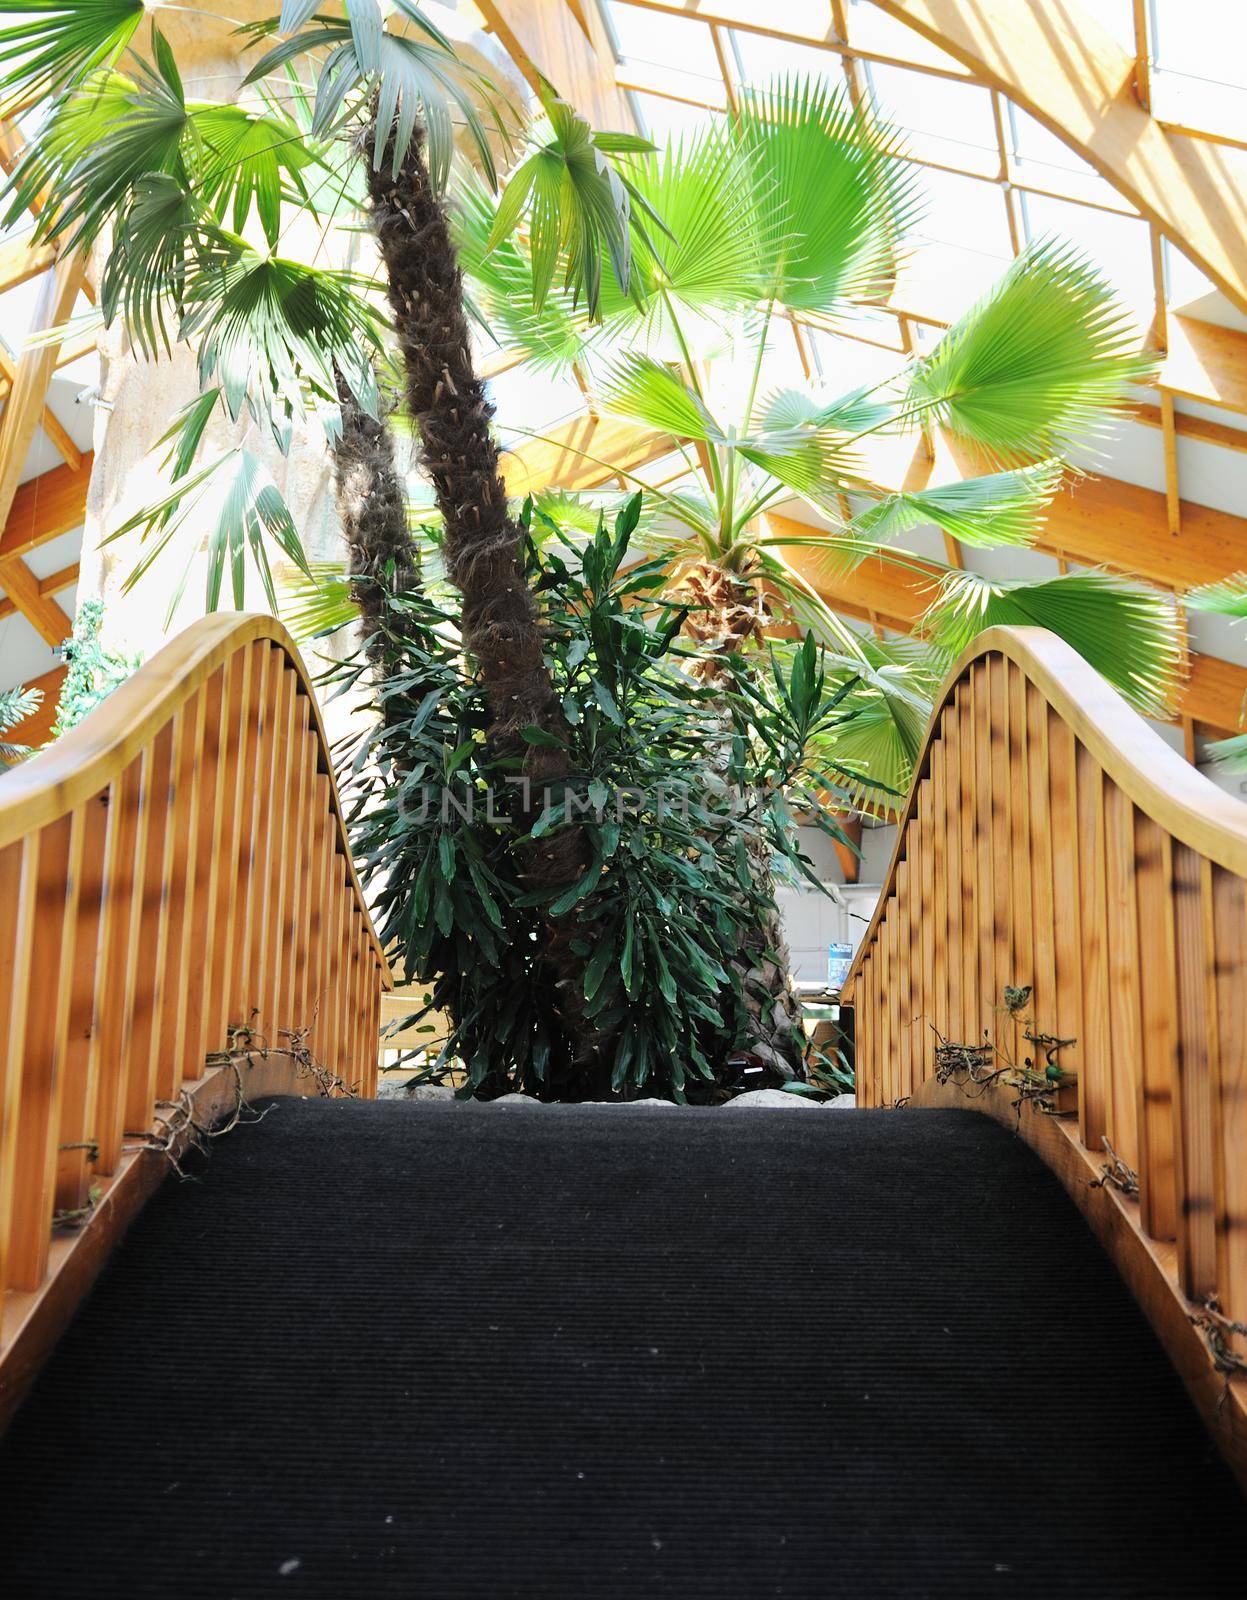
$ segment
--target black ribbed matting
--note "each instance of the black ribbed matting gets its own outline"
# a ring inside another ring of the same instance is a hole
[[[985,1116],[964,1112],[696,1111],[283,1101],[218,1142],[199,1182],[169,1181],[138,1220],[0,1448],[1,1589],[7,1596],[260,1600],[264,1597],[507,1597],[958,1596],[1176,1597],[1247,1593],[1247,1512],[1150,1331],[1062,1190],[1025,1146]]]

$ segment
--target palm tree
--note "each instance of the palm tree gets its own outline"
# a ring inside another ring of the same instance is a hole
[[[481,188],[460,214],[461,245],[489,324],[542,369],[574,363],[592,380],[600,407],[668,438],[688,469],[673,486],[647,489],[646,535],[668,560],[673,587],[692,604],[687,630],[711,651],[700,670],[724,691],[778,621],[812,630],[827,647],[858,714],[839,726],[823,758],[862,798],[885,812],[901,802],[942,669],[967,635],[995,620],[1035,620],[1064,633],[1146,710],[1163,703],[1182,654],[1174,610],[1158,595],[1100,574],[1076,574],[1041,585],[995,585],[950,569],[926,620],[930,643],[897,647],[858,637],[822,598],[812,577],[874,557],[907,566],[918,560],[896,542],[910,529],[929,523],[970,546],[1022,545],[1034,539],[1074,446],[1103,431],[1150,368],[1093,264],[1054,240],[1030,247],[925,358],[911,361],[886,385],[839,394],[765,385],[777,325],[794,315],[832,326],[858,302],[885,299],[895,275],[898,245],[918,206],[911,166],[900,161],[894,131],[826,85],[794,81],[745,97],[718,128],[630,165],[636,199],[666,227],[639,246],[629,294],[604,292],[596,320],[566,295],[548,295],[534,312],[536,266],[522,238],[500,235],[494,208]],[[981,462],[979,475],[937,487],[884,493],[870,480],[869,449],[879,436],[939,429]],[[754,1019],[762,1050],[790,1053],[794,1006],[773,1007],[769,991]],[[779,966],[778,995],[789,994],[781,929],[771,912],[743,961]],[[798,536],[769,527],[767,510],[796,497],[828,525]],[[725,738],[742,731],[724,716]]]

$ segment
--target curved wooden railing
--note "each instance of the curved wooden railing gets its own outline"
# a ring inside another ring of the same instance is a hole
[[[161,1177],[195,1121],[206,1122],[247,1093],[335,1088],[375,1094],[381,990],[393,986],[353,868],[320,716],[303,663],[286,630],[271,617],[221,613],[193,624],[56,745],[0,778],[0,1423],[132,1212]]]
[[[956,1104],[986,1109],[1020,1130],[1053,1165],[1116,1260],[1161,1335],[1225,1451],[1247,1484],[1247,1365],[1247,1341],[1229,1325],[1247,1322],[1247,811],[1178,756],[1069,646],[1042,629],[993,628],[980,635],[957,662],[938,698],[882,895],[844,989],[855,1009],[858,1094],[863,1105]],[[1007,1063],[1046,1065],[1066,1072],[1047,1094]],[[949,1046],[992,1046],[971,1068]],[[1028,1032],[1073,1041],[1055,1051],[1026,1037]],[[1019,1267],[1024,1271],[1025,1219],[1019,1218]]]

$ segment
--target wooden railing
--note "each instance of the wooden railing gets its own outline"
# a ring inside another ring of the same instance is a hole
[[[189,1132],[247,1095],[275,1090],[375,1092],[381,990],[392,985],[352,864],[319,713],[299,654],[282,626],[266,616],[219,614],[193,624],[56,745],[0,778],[0,1422],[105,1256],[108,1244],[163,1173]]]
[[[1027,1136],[1062,1177],[1147,1310],[1228,1456],[1247,1484],[1247,1366],[1247,1341],[1229,1325],[1247,1320],[1247,809],[1180,758],[1072,649],[1044,630],[996,628],[984,632],[959,660],[940,694],[904,813],[883,894],[844,988],[855,1009],[858,1097],[865,1106],[952,1104],[987,1110]],[[987,1046],[976,1064],[953,1048]],[[1024,1270],[1025,1218],[1019,1218],[1019,1270]]]

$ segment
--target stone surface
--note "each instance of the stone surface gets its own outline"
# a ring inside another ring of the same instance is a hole
[[[821,1103],[802,1095],[775,1089],[761,1089],[746,1092],[725,1103],[724,1109],[818,1109]]]
[[[843,1094],[825,1103],[827,1109],[837,1109],[842,1110],[855,1109],[857,1105],[855,1094]]]

